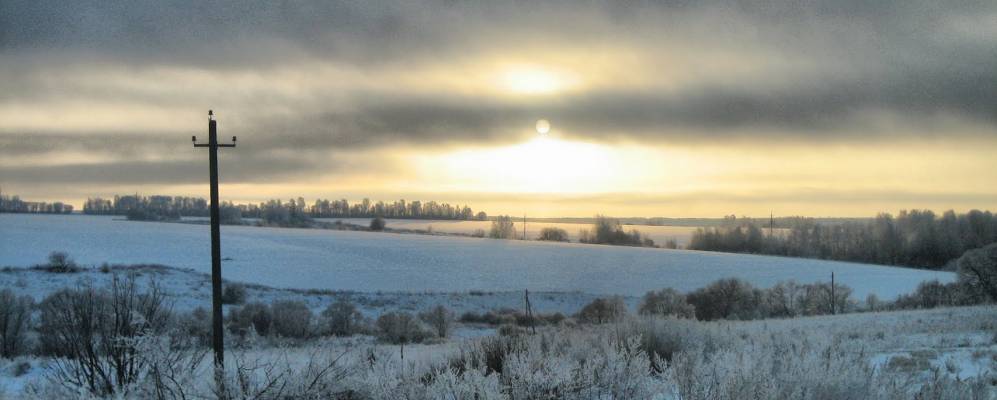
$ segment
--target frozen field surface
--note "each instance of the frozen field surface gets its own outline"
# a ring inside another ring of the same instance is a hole
[[[431,220],[417,219],[386,219],[386,227],[397,229],[424,230],[431,230],[435,232],[452,233],[471,235],[476,230],[488,231],[491,225],[490,221]],[[625,230],[637,229],[644,237],[652,239],[659,245],[663,245],[668,240],[675,240],[678,245],[683,247],[688,245],[693,234],[699,228],[691,226],[661,226],[639,225],[622,225]],[[571,242],[578,242],[579,230],[592,230],[591,224],[571,223],[539,222],[528,221],[526,225],[527,237],[535,239],[543,228],[553,227],[563,229],[568,235]],[[369,226],[370,218],[320,218],[319,221],[330,222],[340,221],[363,226]],[[521,236],[523,231],[522,221],[514,219],[517,236]]]
[[[670,287],[685,291],[697,289],[719,278],[740,277],[764,288],[789,278],[802,282],[827,281],[833,270],[839,283],[853,287],[855,299],[862,299],[870,292],[887,299],[910,291],[926,279],[953,280],[955,274],[871,265],[790,258],[672,250],[383,233],[228,226],[222,227],[223,266],[225,279],[289,288],[370,291],[462,292],[474,290],[499,291],[573,291],[596,294],[640,295],[649,290]],[[0,216],[0,265],[27,266],[43,262],[52,250],[67,251],[79,263],[96,265],[102,263],[155,263],[206,272],[210,269],[209,227],[190,224],[132,222],[110,217],[73,215],[20,215],[4,214]]]

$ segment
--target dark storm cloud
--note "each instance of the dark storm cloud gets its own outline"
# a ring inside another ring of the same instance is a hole
[[[44,183],[53,184],[96,184],[119,185],[150,184],[182,184],[203,183],[206,178],[206,162],[200,159],[196,160],[181,159],[160,161],[114,161],[44,166],[8,166],[0,169],[0,180],[7,183],[27,185]],[[247,157],[241,156],[226,159],[220,174],[227,183],[259,182],[297,175],[311,168],[311,163],[287,157]]]
[[[743,56],[753,54],[771,58],[765,66],[794,65],[790,74],[779,68],[733,82],[728,80],[679,82],[670,90],[611,85],[538,99],[500,98],[464,93],[412,93],[403,88],[346,90],[342,93],[308,93],[297,98],[243,94],[235,87],[221,95],[239,99],[245,117],[233,131],[257,144],[239,151],[265,167],[244,166],[239,179],[259,179],[266,169],[289,174],[306,166],[292,151],[343,150],[388,145],[425,145],[510,141],[536,118],[550,118],[558,132],[590,139],[715,141],[765,131],[769,138],[862,140],[929,133],[936,118],[951,118],[992,128],[997,124],[997,17],[997,3],[982,1],[760,1],[756,2],[688,1],[633,2],[571,1],[533,2],[386,1],[296,2],[244,1],[65,1],[5,0],[0,5],[0,105],[64,100],[128,102],[167,110],[199,100],[199,94],[174,99],[173,93],[128,92],[128,87],[71,87],[53,83],[52,76],[80,65],[122,65],[122,75],[156,66],[179,66],[215,73],[268,70],[317,60],[364,68],[389,65],[399,75],[411,64],[447,65],[452,62],[532,46],[580,50],[616,47],[639,55],[652,65],[647,81],[657,79],[654,67],[679,58],[696,60],[706,54],[730,52],[734,68]],[[98,132],[51,132],[38,136],[20,129],[0,129],[0,155],[42,154],[55,149],[134,154],[176,145],[172,136]],[[189,172],[184,165],[152,162],[115,166],[106,181],[141,181],[186,182]],[[3,175],[62,181],[97,174],[97,166],[4,168]],[[882,130],[865,119],[872,113],[900,121],[900,129]],[[254,105],[280,103],[288,112],[254,114]]]

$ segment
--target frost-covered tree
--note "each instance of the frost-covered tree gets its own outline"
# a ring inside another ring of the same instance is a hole
[[[515,225],[511,217],[506,215],[507,216],[500,216],[493,220],[491,226],[488,236],[491,238],[500,239],[511,239],[515,238]]]
[[[3,289],[0,293],[0,358],[11,358],[23,353],[25,345],[27,332],[31,321],[31,312],[34,302],[30,296],[17,296],[9,289]]]
[[[687,295],[688,302],[695,307],[696,317],[701,320],[730,319],[750,319],[756,316],[760,299],[752,285],[742,280],[734,278],[728,278],[715,281],[707,287],[699,289]]]
[[[957,262],[959,275],[960,279],[971,288],[984,294],[992,300],[997,300],[997,242],[980,249],[972,250],[963,255]]]
[[[561,242],[568,241],[568,233],[563,229],[555,227],[546,227],[541,230],[537,240],[546,241],[559,241]]]
[[[283,300],[272,303],[271,308],[273,315],[273,322],[272,326],[274,333],[279,336],[293,338],[303,338],[308,337],[311,331],[311,327],[312,313],[305,303],[300,301]]]
[[[645,294],[638,309],[639,314],[644,315],[672,316],[680,318],[695,318],[695,310],[693,306],[687,303],[685,295],[672,288],[666,288],[658,291],[652,291]]]
[[[625,317],[627,313],[626,305],[620,295],[607,298],[599,298],[594,300],[582,308],[577,317],[582,322],[596,324],[601,324],[619,321]]]
[[[437,305],[437,306],[428,311],[424,312],[419,315],[420,319],[429,325],[435,332],[438,337],[443,338],[448,337],[453,324],[454,316],[453,312],[442,305]]]
[[[363,323],[363,317],[354,304],[348,300],[341,298],[334,303],[328,306],[322,313],[327,328],[332,335],[339,336],[350,336],[357,333],[362,329]]]

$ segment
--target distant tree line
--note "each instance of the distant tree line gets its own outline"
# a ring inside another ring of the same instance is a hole
[[[258,218],[271,225],[296,226],[311,224],[311,218],[372,218],[376,217],[393,218],[468,220],[487,220],[487,214],[483,212],[474,213],[469,206],[456,206],[446,203],[398,200],[392,203],[372,202],[368,199],[352,204],[345,200],[329,200],[319,199],[309,206],[302,197],[285,201],[277,199],[255,204],[235,204],[223,202],[220,206],[223,222],[235,223],[242,218]],[[88,198],[82,211],[87,214],[104,215],[123,215],[135,220],[178,220],[182,217],[207,217],[210,211],[208,203],[204,198],[156,195],[152,196],[126,195],[111,199]]]
[[[644,236],[638,231],[633,229],[625,231],[618,219],[597,215],[591,229],[583,229],[579,231],[579,243],[655,247],[654,241]],[[519,235],[513,218],[507,215],[494,217],[486,237],[497,239],[518,239],[529,240],[525,236]],[[534,240],[547,241],[566,242],[570,241],[568,234],[564,229],[553,227],[544,227]],[[471,236],[480,237],[485,237],[487,232],[477,231]]]
[[[417,219],[479,220],[487,220],[487,214],[483,212],[474,213],[470,207],[432,201],[424,202],[418,200],[407,202],[403,199],[390,203],[379,201],[375,203],[366,198],[356,203],[350,204],[346,199],[336,200],[317,199],[311,207],[304,208],[304,199],[298,197],[297,202],[299,207],[306,209],[309,215],[314,218],[370,218],[377,217],[402,219],[406,218]]]
[[[17,195],[9,196],[0,194],[0,213],[32,213],[55,214],[70,214],[73,210],[73,206],[62,202],[51,202],[53,203],[27,201],[23,200]]]
[[[817,222],[811,218],[796,217],[790,220],[789,227],[775,232],[768,232],[754,221],[738,221],[732,217],[724,227],[698,229],[693,235],[688,248],[698,250],[765,254],[906,266],[921,268],[936,269],[943,267],[969,250],[979,248],[997,241],[997,220],[990,211],[973,210],[964,214],[957,214],[950,210],[939,216],[929,210],[903,210],[895,217],[887,213],[881,213],[874,219],[863,221],[847,221],[834,224]]]
[[[780,282],[769,288],[758,288],[746,281],[735,278],[719,279],[702,288],[686,293],[669,288],[647,292],[638,306],[638,314],[709,320],[741,320],[821,315],[873,311],[919,309],[987,304],[997,300],[997,243],[982,248],[971,250],[956,261],[958,280],[946,284],[936,280],[922,282],[913,292],[900,295],[893,300],[882,300],[870,293],[864,300],[852,298],[852,288],[838,283],[820,282],[804,284],[790,280]],[[596,299],[586,306],[575,316],[580,322],[597,324],[616,322],[626,316],[627,308],[621,296]]]
[[[154,195],[148,196],[135,195],[116,196],[112,199],[94,198],[88,198],[84,204],[83,210],[84,214],[101,215],[123,215],[136,220],[178,220],[183,216],[190,216],[205,217],[209,215],[209,207],[206,199],[193,197]]]

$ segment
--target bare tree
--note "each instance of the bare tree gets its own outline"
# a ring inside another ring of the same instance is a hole
[[[447,338],[452,327],[454,318],[454,314],[443,305],[437,305],[436,307],[426,312],[420,314],[420,318],[429,325],[436,333],[439,338]]]
[[[163,333],[170,322],[170,311],[161,292],[155,284],[151,284],[146,292],[140,294],[133,277],[122,279],[115,276],[109,289],[97,289],[91,286],[85,286],[79,289],[66,289],[48,296],[42,303],[40,334],[43,342],[57,357],[52,360],[53,381],[71,388],[85,388],[95,395],[106,396],[121,392],[137,381],[147,365],[137,347],[137,338]]]
[[[17,297],[10,289],[3,289],[0,293],[0,357],[7,358],[15,357],[23,352],[26,340],[26,336],[31,320],[31,311],[34,301],[30,296]]]

